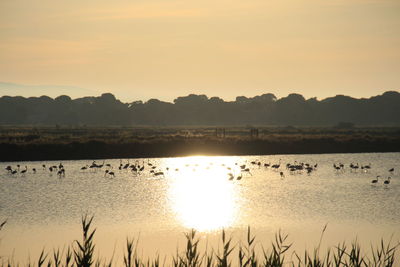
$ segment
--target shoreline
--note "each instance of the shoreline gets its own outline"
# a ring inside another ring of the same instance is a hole
[[[159,139],[153,140],[147,139],[139,141],[124,142],[111,142],[92,140],[84,142],[58,143],[0,143],[0,162],[31,161],[56,160],[105,159],[134,158],[178,157],[195,155],[224,156],[298,154],[321,154],[344,153],[359,153],[400,152],[400,137],[390,138],[358,139],[360,138],[338,139],[327,137],[314,138],[288,139],[246,139],[228,138],[224,139],[210,138]]]

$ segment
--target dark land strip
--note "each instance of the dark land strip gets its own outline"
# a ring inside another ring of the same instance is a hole
[[[359,138],[355,137],[343,138],[324,137],[312,138],[271,138],[267,139],[257,138],[226,138],[222,139],[197,137],[191,138],[175,138],[121,142],[112,142],[93,140],[82,142],[38,143],[0,143],[0,161],[24,161],[57,160],[97,159],[126,158],[139,158],[172,157],[195,155],[258,155],[281,154],[312,154],[335,153],[357,153],[380,152],[400,152],[400,136],[387,138]]]

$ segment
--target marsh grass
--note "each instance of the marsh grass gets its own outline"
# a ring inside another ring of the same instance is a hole
[[[292,267],[395,267],[397,249],[400,243],[393,245],[391,238],[388,243],[383,240],[375,247],[371,246],[370,254],[364,250],[356,240],[348,246],[343,242],[332,248],[328,248],[325,253],[321,253],[321,244],[326,225],[322,231],[319,243],[313,251],[305,250],[301,257],[296,251],[291,251],[292,244],[288,242],[288,236],[279,231],[267,249],[261,245],[262,253],[258,253],[256,238],[252,233],[250,227],[247,228],[247,235],[245,240],[234,244],[231,236],[227,236],[224,229],[221,234],[221,247],[216,250],[206,247],[201,251],[200,246],[200,241],[194,229],[185,234],[186,244],[185,248],[169,258],[165,257],[162,262],[158,254],[151,258],[140,257],[137,252],[138,242],[133,239],[127,239],[125,249],[122,260],[116,260],[102,261],[95,253],[94,237],[97,229],[92,230],[93,217],[82,216],[82,240],[76,240],[64,250],[54,249],[51,255],[42,250],[36,262],[28,262],[27,266],[68,267],[80,267],[99,266],[150,267],[169,266],[178,267],[228,267],[232,266],[247,267],[281,267],[285,266]],[[1,258],[0,266],[4,267],[21,266],[17,263]],[[0,226],[0,230],[5,226],[6,220]]]
[[[400,128],[396,127],[363,127],[350,129],[340,129],[333,127],[268,127],[264,126],[234,127],[224,127],[226,134],[225,138],[216,137],[215,132],[216,126],[158,127],[85,127],[74,126],[54,127],[44,126],[40,127],[18,126],[0,126],[0,143],[5,143],[22,145],[31,144],[58,144],[97,142],[101,142],[109,144],[134,143],[146,143],[176,141],[190,139],[199,139],[208,141],[216,139],[220,140],[223,139],[230,142],[239,141],[253,140],[255,137],[250,138],[249,129],[255,127],[260,130],[260,134],[256,139],[274,142],[312,140],[317,140],[329,138],[337,141],[360,140],[364,140],[373,141],[382,138],[390,138],[397,139],[399,134]]]

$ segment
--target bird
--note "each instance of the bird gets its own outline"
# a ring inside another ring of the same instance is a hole
[[[63,168],[61,169],[57,172],[57,173],[60,179],[62,176],[65,177],[65,169]]]
[[[394,168],[392,168],[388,170],[390,171],[388,172],[393,173],[394,172]]]
[[[283,172],[281,170],[280,174],[281,178],[284,178],[285,177]]]
[[[21,174],[25,174],[26,173],[28,168],[27,167],[26,165],[25,168],[25,169],[21,171]]]
[[[249,168],[245,168],[245,169],[240,170],[243,172],[246,172],[250,174],[251,175],[253,174],[251,173]]]
[[[370,163],[367,165],[363,166],[364,169],[371,169],[371,163]]]
[[[123,169],[127,169],[130,165],[129,160],[128,159],[128,163],[127,163],[121,168]]]
[[[95,161],[93,161],[91,165],[89,167],[90,169],[97,168],[98,165],[97,165]]]
[[[275,164],[271,166],[271,167],[275,169],[279,169],[280,165],[280,162],[279,164]]]
[[[384,181],[384,185],[385,183],[386,185],[390,183],[390,181],[391,177],[388,177],[387,180]]]
[[[104,165],[104,160],[103,163],[99,165],[95,166],[98,168],[102,168]]]
[[[371,183],[374,184],[378,183],[378,181],[380,177],[379,175],[375,177],[377,178],[373,180],[372,179]]]
[[[157,172],[156,173],[155,171],[154,176],[158,176],[162,175],[164,178],[164,172],[160,171]]]

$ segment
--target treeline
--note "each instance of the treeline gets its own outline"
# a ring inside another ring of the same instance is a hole
[[[218,97],[208,97],[204,95],[190,95],[176,98],[172,103],[150,98],[147,102],[137,101],[130,103],[123,103],[110,93],[105,93],[98,97],[86,97],[74,99],[64,95],[54,99],[47,96],[23,98],[6,96],[0,97],[0,124],[5,125],[146,125],[172,126],[179,125],[270,125],[285,126],[289,125],[308,126],[331,126],[340,124],[349,125],[354,124],[359,125],[396,126],[400,125],[400,92],[389,91],[380,95],[364,99],[358,99],[343,95],[339,95],[321,100],[315,98],[305,99],[301,94],[291,94],[278,100],[274,94],[265,94],[249,98],[242,96],[237,97],[235,101],[225,101]]]

